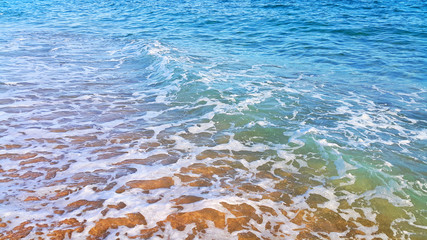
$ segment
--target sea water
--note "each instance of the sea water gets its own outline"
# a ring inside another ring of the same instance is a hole
[[[144,1],[105,0],[57,1],[2,0],[0,6],[0,238],[53,239],[323,239],[427,239],[427,154],[427,4],[423,1],[335,1],[329,0],[287,1],[246,0]]]

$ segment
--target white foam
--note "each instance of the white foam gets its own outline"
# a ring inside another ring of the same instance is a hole
[[[166,94],[162,94],[164,95],[158,95],[155,100],[157,103],[162,103],[166,102],[167,96],[166,98]]]
[[[174,148],[183,150],[188,151],[190,151],[194,149],[195,147],[195,145],[189,141],[179,136],[175,135],[169,137],[170,140],[174,140],[175,141],[175,145]]]
[[[419,140],[427,140],[427,129],[422,129],[424,130],[421,130],[417,132],[415,132],[415,134],[413,138]]]
[[[197,124],[193,126],[188,128],[188,131],[193,134],[202,133],[200,132],[205,132],[209,129],[215,126],[214,122],[212,121],[208,121],[210,122]]]
[[[16,86],[20,83],[18,82],[4,82],[5,85],[12,86]]]
[[[295,155],[287,151],[283,150],[278,150],[277,153],[280,158],[285,159],[286,163],[287,162],[294,160],[295,160]]]
[[[325,139],[321,139],[317,141],[320,145],[324,146],[333,147],[339,148],[340,147],[339,145],[334,143],[330,143]]]
[[[147,121],[148,121],[158,116],[164,112],[160,111],[158,112],[154,111],[147,111],[143,117],[141,118],[143,119]]]

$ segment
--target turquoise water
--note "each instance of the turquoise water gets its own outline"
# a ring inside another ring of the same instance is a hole
[[[427,154],[427,4],[422,1],[189,1],[23,1],[4,0],[0,5],[0,238],[17,234],[26,239],[51,237],[54,231],[70,229],[69,238],[80,239],[90,236],[97,238],[206,239],[235,239],[249,237],[268,239],[427,239]],[[97,233],[94,229],[102,219],[124,218],[130,213],[141,213],[147,223],[114,224]],[[201,212],[205,209],[215,213],[181,219],[186,213]],[[60,222],[72,218],[79,223],[68,225]],[[123,208],[108,207],[121,202],[126,204]],[[230,204],[242,207],[239,211],[230,208]],[[179,221],[186,222],[185,227],[176,227]],[[189,196],[191,200],[181,202],[177,200]],[[14,228],[25,223],[24,231]]]

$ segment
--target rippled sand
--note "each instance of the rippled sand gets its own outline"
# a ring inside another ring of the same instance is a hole
[[[69,237],[95,239],[115,236],[141,239],[153,237],[183,239],[192,239],[206,235],[219,239],[236,236],[240,239],[273,239],[290,238],[302,239],[323,237],[327,238],[332,234],[349,238],[362,238],[365,234],[383,236],[390,233],[391,216],[399,216],[399,212],[385,212],[374,217],[363,208],[352,207],[345,198],[338,200],[328,199],[323,188],[318,193],[303,194],[310,188],[323,185],[308,174],[294,174],[283,170],[273,161],[254,159],[253,153],[242,151],[218,151],[206,150],[196,155],[194,159],[180,159],[180,152],[158,153],[168,143],[152,139],[153,131],[118,134],[107,141],[101,137],[112,133],[75,134],[82,131],[96,131],[96,127],[77,127],[73,129],[43,129],[51,135],[44,138],[29,138],[23,144],[28,148],[35,143],[45,145],[44,151],[27,151],[22,145],[14,144],[0,146],[12,153],[1,154],[0,159],[9,161],[16,167],[1,171],[2,185],[8,185],[7,195],[1,199],[2,205],[20,211],[2,217],[1,228],[14,227],[1,233],[2,239],[21,238],[19,237],[62,239]],[[77,152],[81,149],[91,152],[91,160],[80,162],[76,153],[76,160],[65,160],[60,153],[71,150]],[[130,146],[143,153],[143,158],[130,158],[125,150]],[[377,199],[378,207],[390,207],[386,200]],[[329,205],[335,205],[335,211],[330,209]]]

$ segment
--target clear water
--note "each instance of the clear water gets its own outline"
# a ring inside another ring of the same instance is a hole
[[[0,238],[22,237],[27,239],[50,238],[56,235],[76,239],[88,238],[213,239],[234,239],[248,237],[267,239],[427,239],[427,167],[426,163],[427,137],[427,4],[422,1],[204,1],[30,1],[3,0],[0,6]],[[141,213],[145,218],[145,224],[131,219],[129,213]],[[120,221],[96,231],[103,219]]]

